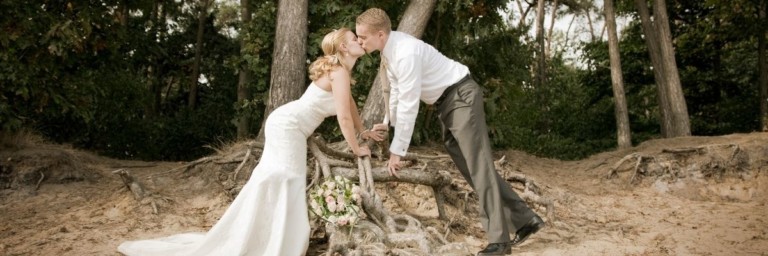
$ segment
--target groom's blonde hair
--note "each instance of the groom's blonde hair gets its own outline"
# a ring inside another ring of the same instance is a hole
[[[369,26],[375,31],[383,31],[387,33],[391,32],[391,22],[386,12],[379,8],[371,8],[360,14],[356,19],[356,24],[364,24]]]

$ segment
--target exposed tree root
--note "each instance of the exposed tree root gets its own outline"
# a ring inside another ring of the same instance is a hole
[[[133,193],[135,199],[140,201],[147,194],[148,194],[143,185],[136,179],[125,169],[120,169],[113,171],[113,173],[119,175],[127,189]]]
[[[362,192],[362,204],[368,218],[353,228],[326,225],[326,231],[329,235],[329,244],[327,255],[333,255],[338,253],[344,255],[383,255],[387,254],[406,255],[425,255],[432,254],[449,243],[433,228],[423,226],[421,222],[412,216],[404,214],[392,215],[383,205],[381,198],[376,191],[375,182],[403,182],[424,185],[432,187],[436,199],[439,216],[444,219],[445,213],[443,205],[445,201],[441,194],[436,192],[451,184],[451,178],[448,173],[427,169],[425,164],[420,170],[404,169],[398,172],[399,177],[390,176],[385,167],[372,168],[369,157],[357,158],[357,169],[353,169],[346,161],[334,161],[332,156],[348,159],[349,154],[341,153],[326,146],[324,142],[318,138],[312,138],[309,143],[310,149],[317,162],[315,166],[320,167],[320,171],[316,170],[311,184],[316,184],[320,172],[327,177],[340,176],[359,182]]]
[[[746,175],[746,168],[749,164],[749,157],[737,144],[715,144],[696,147],[663,149],[660,153],[652,155],[646,155],[638,153],[634,153],[627,155],[614,164],[605,177],[608,179],[617,178],[620,173],[630,171],[629,184],[635,184],[639,182],[643,176],[669,177],[675,179],[685,177],[694,173],[699,173],[706,177],[712,177],[721,178],[728,173],[732,173],[742,175]]]
[[[144,188],[144,186],[125,169],[119,169],[112,172],[113,173],[119,175],[124,184],[129,191],[131,191],[135,199],[142,205],[150,205],[152,214],[159,214],[159,204],[170,201],[170,199],[166,198],[160,197],[152,193],[148,190]]]
[[[96,180],[100,175],[93,166],[89,165],[89,160],[73,152],[69,149],[57,147],[41,147],[37,148],[28,148],[12,151],[7,151],[0,153],[0,188],[23,188],[34,195],[41,186],[47,183],[65,183],[86,180]]]
[[[461,194],[453,187],[451,174],[447,171],[429,168],[429,164],[420,161],[427,159],[439,161],[450,158],[446,155],[430,155],[408,154],[406,162],[411,165],[398,172],[399,177],[390,176],[386,167],[372,167],[370,157],[358,158],[350,153],[335,149],[315,135],[308,139],[308,147],[313,158],[308,189],[319,184],[323,177],[329,178],[339,176],[358,182],[362,190],[362,208],[367,218],[362,220],[352,228],[327,225],[323,227],[328,238],[328,255],[452,255],[465,255],[469,253],[467,248],[461,243],[451,243],[447,241],[452,222],[447,219],[445,207],[446,203],[456,206],[462,202],[466,211],[471,192]],[[419,219],[407,214],[392,214],[384,207],[381,196],[377,193],[375,182],[402,182],[431,187],[435,200],[439,218],[447,222],[442,233],[437,228],[423,225]],[[255,166],[257,160],[253,151],[260,145],[249,142],[234,149],[190,162],[181,167],[149,176],[185,173],[189,174],[190,170],[199,170],[208,173],[233,172],[229,174],[216,174],[216,180],[229,188],[228,193],[235,195],[239,189],[237,179],[243,179],[239,173],[243,170]],[[553,220],[553,201],[541,196],[542,190],[532,179],[521,174],[514,174],[507,179],[512,183],[521,185],[524,192],[520,194],[525,200],[544,206],[549,220]],[[125,170],[117,170],[116,174],[121,175],[126,186],[142,204],[149,202],[153,207],[153,212],[157,214],[156,196],[152,195]],[[502,168],[503,159],[497,162],[497,168]]]
[[[332,156],[345,158],[349,156],[324,145],[323,141],[317,138],[311,138],[309,144],[312,153],[316,160],[316,165],[320,170],[315,170],[311,184],[316,184],[321,172],[326,177],[340,176],[359,182],[363,192],[363,208],[369,218],[353,229],[325,225],[326,231],[329,235],[329,244],[327,255],[381,255],[385,254],[404,255],[466,255],[468,251],[461,243],[449,243],[446,238],[450,230],[448,223],[443,234],[433,227],[424,226],[418,219],[406,214],[392,215],[384,208],[380,198],[375,189],[374,182],[402,182],[432,187],[440,219],[447,220],[444,207],[446,201],[456,202],[461,201],[466,202],[469,194],[465,194],[462,200],[446,200],[446,196],[454,198],[460,197],[450,189],[444,189],[451,185],[452,178],[448,172],[430,169],[426,163],[418,169],[406,168],[398,172],[399,177],[390,176],[386,167],[371,167],[369,158],[358,158],[357,170],[352,168],[346,161],[334,162]],[[533,180],[521,174],[516,174],[510,178],[512,182],[520,182],[524,187],[524,191],[521,195],[524,199],[545,207],[547,212],[546,216],[550,221],[554,220],[554,201],[540,196],[541,190]],[[501,168],[505,161],[503,157],[497,164],[497,168]],[[433,159],[447,158],[441,156]]]

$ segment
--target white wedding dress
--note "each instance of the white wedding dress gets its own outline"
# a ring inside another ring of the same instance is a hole
[[[184,233],[156,239],[124,242],[118,247],[118,251],[129,256],[165,256],[178,255],[190,256],[194,255],[227,256],[292,256],[305,254],[308,246],[310,229],[305,195],[306,173],[307,139],[325,118],[336,114],[332,93],[311,84],[301,98],[286,104],[274,110],[268,118],[265,127],[265,143],[260,162],[253,171],[250,178],[218,222],[206,233]]]

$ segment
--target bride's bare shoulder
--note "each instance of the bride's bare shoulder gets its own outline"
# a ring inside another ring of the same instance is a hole
[[[341,66],[336,66],[329,72],[328,76],[332,79],[330,80],[341,79],[345,79],[349,80],[350,74],[348,70]]]
[[[312,82],[315,84],[315,85],[322,89],[326,91],[332,91],[332,87],[330,79],[327,75],[319,78]]]
[[[328,91],[331,91],[334,82],[338,82],[347,83],[350,81],[350,76],[349,71],[341,67],[338,67],[333,69],[327,74],[313,81],[317,86]]]

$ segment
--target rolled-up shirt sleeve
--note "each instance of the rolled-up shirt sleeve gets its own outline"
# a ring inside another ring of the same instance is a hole
[[[395,113],[391,118],[395,128],[395,133],[390,148],[390,152],[397,155],[405,156],[409,147],[418,113],[420,100],[422,83],[421,79],[422,67],[421,62],[417,55],[410,54],[398,59],[393,71],[398,74],[396,84],[392,85],[392,95],[390,95],[390,103],[391,113]]]

